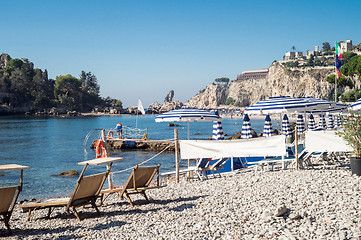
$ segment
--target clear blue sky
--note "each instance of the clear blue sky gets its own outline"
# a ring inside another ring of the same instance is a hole
[[[125,107],[137,105],[137,99],[141,98],[145,108],[154,101],[162,103],[169,90],[175,90],[175,100],[185,101],[219,77],[228,77],[233,80],[241,71],[266,68],[276,59],[281,60],[284,53],[291,50],[292,45],[299,51],[313,50],[315,45],[322,47],[322,43],[327,41],[333,46],[335,41],[352,39],[354,44],[361,42],[361,1],[335,1],[331,0],[301,1],[251,1],[231,0],[208,1],[202,0],[120,1],[48,1],[12,1],[0,0],[1,16],[0,52],[9,54],[13,58],[27,58],[34,63],[36,68],[47,69],[51,78],[61,75],[71,74],[77,78],[82,70],[89,71],[97,76],[101,89],[101,96],[121,99]]]

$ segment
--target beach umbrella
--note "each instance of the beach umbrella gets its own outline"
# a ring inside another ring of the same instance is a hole
[[[312,131],[315,130],[315,124],[314,117],[311,113],[309,117],[308,129]]]
[[[326,129],[326,123],[325,119],[323,115],[321,115],[320,118],[320,120],[318,124],[318,128],[325,129]]]
[[[213,121],[213,129],[212,140],[224,140],[224,136],[223,131],[221,120],[216,120],[218,121]]]
[[[245,114],[244,116],[242,128],[241,138],[243,139],[247,139],[252,138],[251,129],[250,118],[249,120],[248,114]]]
[[[265,137],[269,137],[272,136],[272,125],[270,116],[267,113],[265,120],[264,128],[263,132],[263,136]]]
[[[361,109],[361,98],[359,99],[355,102],[352,104],[350,108],[352,109],[350,110],[357,110]]]
[[[189,138],[189,122],[195,122],[193,121],[202,122],[207,122],[219,120],[222,118],[216,114],[212,113],[209,112],[205,110],[197,109],[183,108],[185,109],[179,109],[170,111],[157,116],[155,119],[156,122],[187,122],[188,128],[188,140]]]
[[[305,129],[304,128],[304,122],[303,117],[300,113],[297,118],[296,127],[297,125],[297,132],[299,135],[303,134]]]
[[[336,116],[335,127],[337,128],[342,126],[342,124],[341,119],[339,115]]]
[[[285,113],[282,121],[282,133],[284,136],[285,134],[287,138],[288,137],[292,135],[290,127],[289,120],[286,114]]]
[[[347,109],[347,105],[333,102],[321,99],[311,98],[294,98],[281,96],[279,97],[270,97],[269,99],[263,100],[245,109],[245,112],[249,114],[265,114],[274,113],[309,112],[313,113],[318,112],[322,113],[323,112],[331,112],[342,111]]]
[[[278,97],[270,97],[269,99],[263,100],[245,109],[245,112],[249,114],[259,114],[280,113],[291,112],[298,111],[302,111],[306,106],[317,105],[312,103],[311,103],[306,100],[302,98],[297,98],[285,97],[282,96]]]
[[[334,123],[333,116],[331,115],[329,115],[329,118],[327,128],[329,129],[333,129],[334,127]]]

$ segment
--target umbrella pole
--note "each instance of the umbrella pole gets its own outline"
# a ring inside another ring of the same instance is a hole
[[[297,130],[298,132],[297,126],[296,124],[295,129],[295,154],[296,166],[296,170],[300,169],[299,168],[299,164],[298,151],[298,135]]]
[[[176,127],[174,130],[175,149],[175,154],[176,170],[176,182],[179,183],[179,151],[178,134],[178,130]]]

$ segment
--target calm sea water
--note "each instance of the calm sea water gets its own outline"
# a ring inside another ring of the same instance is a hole
[[[93,134],[84,147],[84,141],[87,134],[94,129],[112,129],[119,122],[126,126],[135,127],[136,123],[136,116],[128,115],[118,115],[116,116],[79,117],[42,117],[12,116],[0,117],[0,164],[22,164],[31,168],[24,170],[24,187],[19,199],[37,199],[69,195],[73,190],[77,177],[60,177],[55,175],[67,170],[77,170],[79,173],[82,169],[78,162],[95,158],[95,152],[89,147],[91,143],[97,136]],[[152,115],[138,116],[138,128],[144,129],[148,127],[148,135],[150,139],[174,139],[174,128],[168,127],[166,123],[156,123]],[[111,152],[111,156],[121,156],[124,160],[114,163],[111,171],[117,171],[131,167],[154,156],[157,152],[129,151]],[[206,139],[212,135],[212,122],[195,122],[190,124],[190,139]],[[168,153],[161,154],[146,164],[150,165],[161,164],[161,172],[174,171],[174,153]],[[231,136],[240,131],[242,126],[242,121],[239,117],[232,119],[222,119],[222,125],[225,133]],[[0,186],[17,183],[21,171],[0,172],[6,176],[0,176]],[[123,185],[132,170],[114,175],[114,185]],[[258,133],[263,129],[264,120],[251,119],[252,128]],[[187,139],[187,123],[179,123],[179,139]],[[106,166],[90,166],[87,170],[87,174],[103,171]],[[277,126],[274,121],[273,127]]]

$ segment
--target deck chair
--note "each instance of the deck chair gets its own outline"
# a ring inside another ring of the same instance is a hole
[[[104,190],[100,193],[105,194],[109,194],[113,193],[120,192],[120,198],[126,196],[131,206],[134,207],[134,205],[129,195],[136,194],[141,194],[145,198],[148,203],[149,199],[146,194],[145,191],[152,189],[161,188],[166,186],[164,185],[160,186],[159,175],[159,170],[160,164],[156,165],[158,166],[141,167],[137,165],[134,168],[127,182],[123,188],[111,189]],[[157,175],[156,180],[156,185],[151,185],[153,179],[155,175]],[[101,200],[103,200],[103,195]]]
[[[48,209],[48,213],[47,218],[50,218],[51,213],[53,208],[60,207],[65,207],[66,214],[70,214],[70,208],[72,208],[74,214],[79,221],[82,221],[76,209],[77,207],[89,205],[95,209],[98,214],[100,213],[96,205],[96,201],[99,196],[104,183],[110,171],[113,162],[122,159],[120,158],[113,158],[107,157],[105,158],[99,158],[79,163],[77,163],[81,165],[85,165],[77,181],[77,183],[71,196],[72,197],[66,198],[50,199],[32,203],[25,203],[19,206],[24,210],[28,212],[28,220],[30,220],[32,211],[39,209]],[[101,173],[87,176],[84,176],[84,172],[88,165],[98,165],[103,163],[107,163],[108,164],[106,172]]]
[[[230,159],[228,158],[222,158],[220,159],[215,163],[210,166],[209,169],[212,173],[215,178],[214,171],[217,171],[218,174],[220,178],[221,176],[221,175],[219,171],[219,169],[223,169],[223,164],[227,162]]]
[[[11,186],[3,187],[0,188],[0,215],[2,215],[3,219],[2,219],[4,222],[7,229],[7,235],[11,235],[11,230],[9,222],[14,208],[18,197],[22,189],[23,179],[23,169],[26,169],[30,167],[14,164],[10,164],[8,165],[0,165],[0,170],[21,170],[20,184],[15,186]]]

